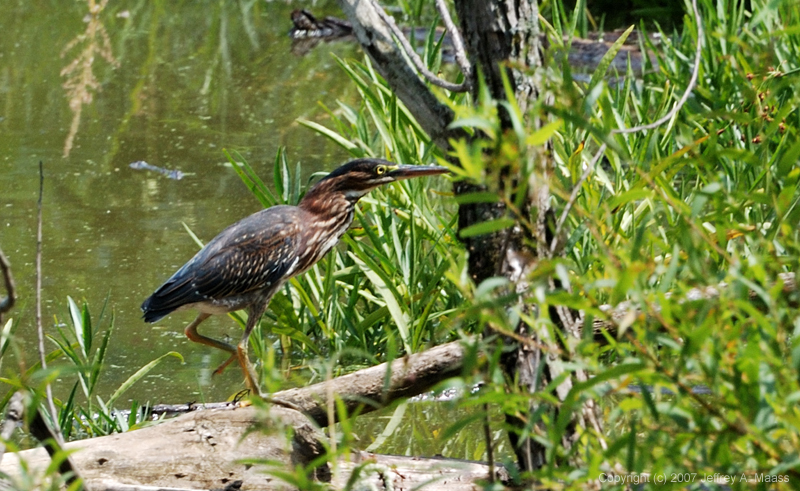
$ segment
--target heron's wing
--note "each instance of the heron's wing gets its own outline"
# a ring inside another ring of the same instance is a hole
[[[279,206],[260,211],[227,228],[211,241],[157,290],[142,306],[146,319],[159,318],[184,305],[211,300],[220,300],[241,295],[279,283],[292,268],[297,260],[297,252],[301,242],[302,214],[294,207]]]

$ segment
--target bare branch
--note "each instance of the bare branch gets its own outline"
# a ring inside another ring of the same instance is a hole
[[[45,370],[47,367],[41,309],[42,271],[41,265],[42,253],[42,229],[43,187],[44,181],[43,164],[40,160],[39,167],[39,187],[37,229],[36,275],[36,320],[38,340],[38,349],[41,367]],[[55,406],[50,383],[46,385],[47,399],[56,437],[59,444],[63,444],[63,439],[58,422],[58,413]]]
[[[353,27],[354,34],[365,51],[373,61],[377,70],[386,80],[391,89],[406,106],[419,124],[437,146],[444,150],[450,150],[449,140],[468,136],[464,129],[452,129],[448,127],[455,117],[452,109],[437,99],[410,64],[407,57],[396,47],[392,33],[381,17],[373,2],[360,0],[339,0],[339,4]]]
[[[36,320],[38,339],[38,350],[42,369],[47,369],[41,310],[42,272],[41,264],[42,254],[42,229],[43,191],[44,177],[42,160],[39,164],[39,195],[38,199],[36,273]],[[55,405],[51,386],[48,382],[45,388],[53,429],[51,430],[44,419],[41,410],[37,408],[35,417],[31,425],[31,431],[40,441],[44,442],[48,452],[51,457],[65,444],[59,423],[58,412]],[[66,456],[60,466],[59,472],[68,475],[67,482],[71,483],[80,477],[69,456]],[[53,440],[49,444],[48,440]],[[83,489],[88,489],[85,485]]]
[[[444,0],[436,0],[436,5],[446,29],[450,33],[453,45],[455,59],[465,77],[464,85],[471,84],[472,66],[468,59],[462,38],[460,32],[453,22]]]
[[[51,459],[55,459],[58,454],[62,452],[64,443],[62,436],[51,429],[43,417],[42,412],[40,408],[36,408],[36,412],[34,417],[29,426],[30,431],[33,436],[43,443],[44,447]],[[59,465],[58,469],[59,473],[65,476],[67,484],[71,484],[80,478],[80,477],[70,457],[66,456]]]
[[[357,410],[362,414],[384,407],[394,400],[419,394],[431,388],[435,384],[460,373],[463,365],[464,349],[459,342],[451,342],[431,349],[386,363],[306,387],[286,390],[273,394],[275,398],[291,401],[299,407],[320,426],[326,426],[331,422],[327,409],[328,399],[331,393],[341,397],[345,408],[350,412]],[[341,415],[337,411],[336,418]]]
[[[381,19],[389,28],[404,52],[422,76],[426,80],[432,84],[453,92],[465,92],[470,90],[469,79],[465,77],[465,82],[461,84],[455,84],[440,78],[429,70],[427,68],[419,56],[396,24],[393,17],[385,13],[383,9],[373,1],[373,7]]]

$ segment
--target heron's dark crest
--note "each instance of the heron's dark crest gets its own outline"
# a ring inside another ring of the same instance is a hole
[[[382,159],[357,159],[342,165],[312,186],[297,206],[278,205],[258,212],[228,227],[212,240],[141,304],[145,322],[155,322],[173,311],[194,308],[201,313],[184,331],[191,340],[230,352],[232,356],[218,371],[237,357],[244,371],[248,388],[257,392],[256,379],[247,355],[247,341],[250,333],[265,310],[272,296],[285,281],[306,271],[336,245],[352,222],[357,201],[371,190],[383,184],[419,176],[447,173],[444,167],[399,165]],[[210,315],[226,313],[248,308],[248,321],[242,338],[237,347],[202,335],[197,332],[197,326]]]

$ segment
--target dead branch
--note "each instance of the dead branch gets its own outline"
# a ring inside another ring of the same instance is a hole
[[[273,398],[290,402],[321,426],[328,426],[328,394],[332,393],[344,401],[349,414],[364,414],[381,408],[399,399],[412,397],[431,390],[437,383],[459,374],[462,369],[464,352],[460,340],[439,346],[424,352],[412,355],[336,378],[309,386],[281,391],[272,394]],[[240,407],[238,403],[228,402],[197,404],[191,402],[182,404],[160,404],[152,406],[150,413],[157,416],[171,416],[205,410],[231,410]],[[387,367],[391,374],[390,385],[385,386]],[[119,411],[125,418],[130,411]]]
[[[44,444],[48,454],[52,457],[61,450],[64,444],[63,436],[59,425],[58,412],[55,405],[51,386],[49,381],[45,387],[47,401],[53,426],[52,430],[42,416],[40,407],[36,409],[36,413],[30,425],[31,433]],[[41,266],[42,254],[42,228],[43,192],[44,178],[42,161],[39,161],[39,193],[37,207],[38,211],[37,222],[36,275],[36,321],[38,340],[38,349],[41,367],[43,370],[47,368],[41,310],[42,270]],[[81,476],[73,464],[71,456],[65,456],[59,467],[59,472],[66,476],[66,483],[71,484]],[[84,489],[88,491],[89,487],[85,485]]]
[[[463,138],[469,136],[461,129],[452,129],[448,127],[454,118],[454,113],[448,106],[439,101],[420,78],[393,41],[392,33],[373,3],[359,0],[340,0],[339,4],[352,24],[354,32],[362,47],[373,61],[377,70],[386,80],[399,99],[404,103],[416,120],[436,145],[443,149],[450,149],[449,140]]]
[[[470,89],[471,78],[465,77],[464,83],[458,84],[452,83],[440,78],[428,70],[416,51],[396,24],[393,17],[389,15],[375,2],[373,2],[373,9],[383,21],[390,30],[408,58],[411,60],[414,66],[423,78],[430,83],[437,86],[453,92],[466,92]],[[466,61],[466,56],[463,52],[463,45],[462,47],[463,60]],[[471,68],[465,72],[465,76],[471,73]],[[451,31],[457,35],[457,31]],[[451,26],[453,21],[450,21]]]
[[[31,434],[44,445],[44,448],[50,459],[55,459],[58,454],[63,451],[63,446],[58,435],[52,430],[43,417],[41,408],[37,407],[36,412],[29,426]],[[72,457],[66,456],[62,454],[63,459],[59,465],[58,471],[61,475],[65,476],[67,484],[72,484],[80,477],[72,461]]]

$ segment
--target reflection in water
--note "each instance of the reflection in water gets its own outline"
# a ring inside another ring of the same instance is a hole
[[[71,126],[63,148],[63,157],[68,157],[73,146],[74,139],[79,128],[83,106],[93,102],[93,92],[101,89],[92,69],[96,54],[100,55],[110,64],[115,67],[120,66],[111,51],[111,46],[108,34],[100,19],[100,14],[109,0],[101,0],[99,4],[94,0],[87,0],[89,13],[84,20],[87,22],[86,31],[69,41],[60,54],[63,59],[68,52],[77,46],[83,44],[84,48],[78,53],[77,57],[61,70],[60,75],[67,78],[62,85],[67,94],[70,108],[73,114]]]

